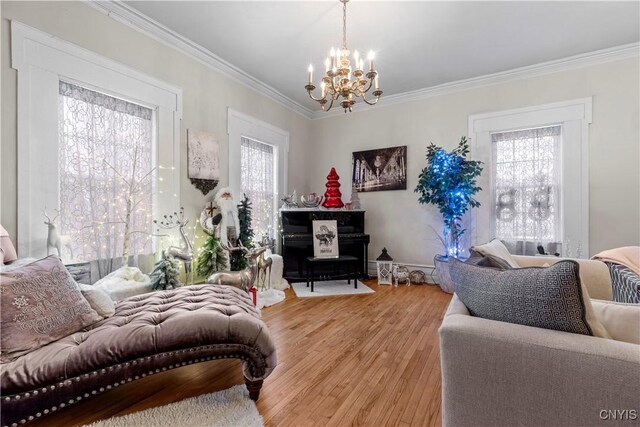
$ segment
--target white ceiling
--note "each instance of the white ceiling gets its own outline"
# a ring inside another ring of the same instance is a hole
[[[347,32],[349,49],[364,52],[374,49],[382,88],[386,96],[494,73],[639,41],[640,37],[640,2],[421,2],[381,1],[373,2],[352,0],[348,3]],[[304,89],[309,63],[313,63],[316,70],[324,69],[323,62],[331,46],[338,46],[341,40],[342,8],[338,0],[309,2],[237,1],[126,1],[126,4],[207,50],[292,99],[312,109],[318,109],[317,103],[310,101]]]

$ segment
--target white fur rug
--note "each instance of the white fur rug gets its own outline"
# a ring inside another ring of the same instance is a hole
[[[222,426],[263,427],[263,421],[257,410],[255,403],[249,398],[248,391],[244,385],[238,385],[231,388],[218,392],[198,396],[160,407],[145,410],[120,417],[116,417],[90,424],[85,427],[147,427],[170,426]]]
[[[348,285],[347,280],[335,280],[333,281],[318,281],[314,282],[314,292],[311,292],[311,288],[306,286],[306,282],[293,283],[292,286],[296,294],[299,298],[312,297],[337,296],[342,295],[367,294],[376,292],[358,280],[358,285],[357,290],[352,283]]]
[[[257,297],[257,305],[258,309],[262,309],[264,307],[268,307],[276,304],[281,302],[285,300],[285,295],[284,291],[275,289],[270,289],[263,291],[259,291]]]

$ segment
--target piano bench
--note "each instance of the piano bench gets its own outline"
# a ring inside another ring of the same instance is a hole
[[[354,280],[354,286],[357,290],[357,282],[358,284],[357,275],[359,261],[357,257],[349,255],[344,255],[332,258],[310,257],[306,257],[306,271],[307,287],[311,286],[311,292],[314,292],[314,282],[316,278],[314,271],[314,266],[317,264],[333,264],[337,266],[345,264],[348,268],[346,276],[347,276],[348,284],[350,284],[352,279]],[[333,277],[338,277],[335,274]]]

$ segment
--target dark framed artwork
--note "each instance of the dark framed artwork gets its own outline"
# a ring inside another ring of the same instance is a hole
[[[394,190],[407,190],[407,146],[394,147],[354,152],[352,158],[352,186],[359,192],[364,192]]]

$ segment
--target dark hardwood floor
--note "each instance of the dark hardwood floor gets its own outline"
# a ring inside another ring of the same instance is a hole
[[[267,426],[341,426],[350,425],[377,426],[441,425],[441,391],[440,368],[437,331],[451,297],[436,286],[378,286],[375,281],[367,281],[376,294],[300,299],[289,289],[285,302],[263,310],[263,316],[278,347],[278,367],[265,381],[257,407]],[[236,361],[213,361],[184,367],[152,376],[130,383],[35,422],[30,425],[79,425],[166,404],[204,393],[218,391],[243,382],[240,363]]]

